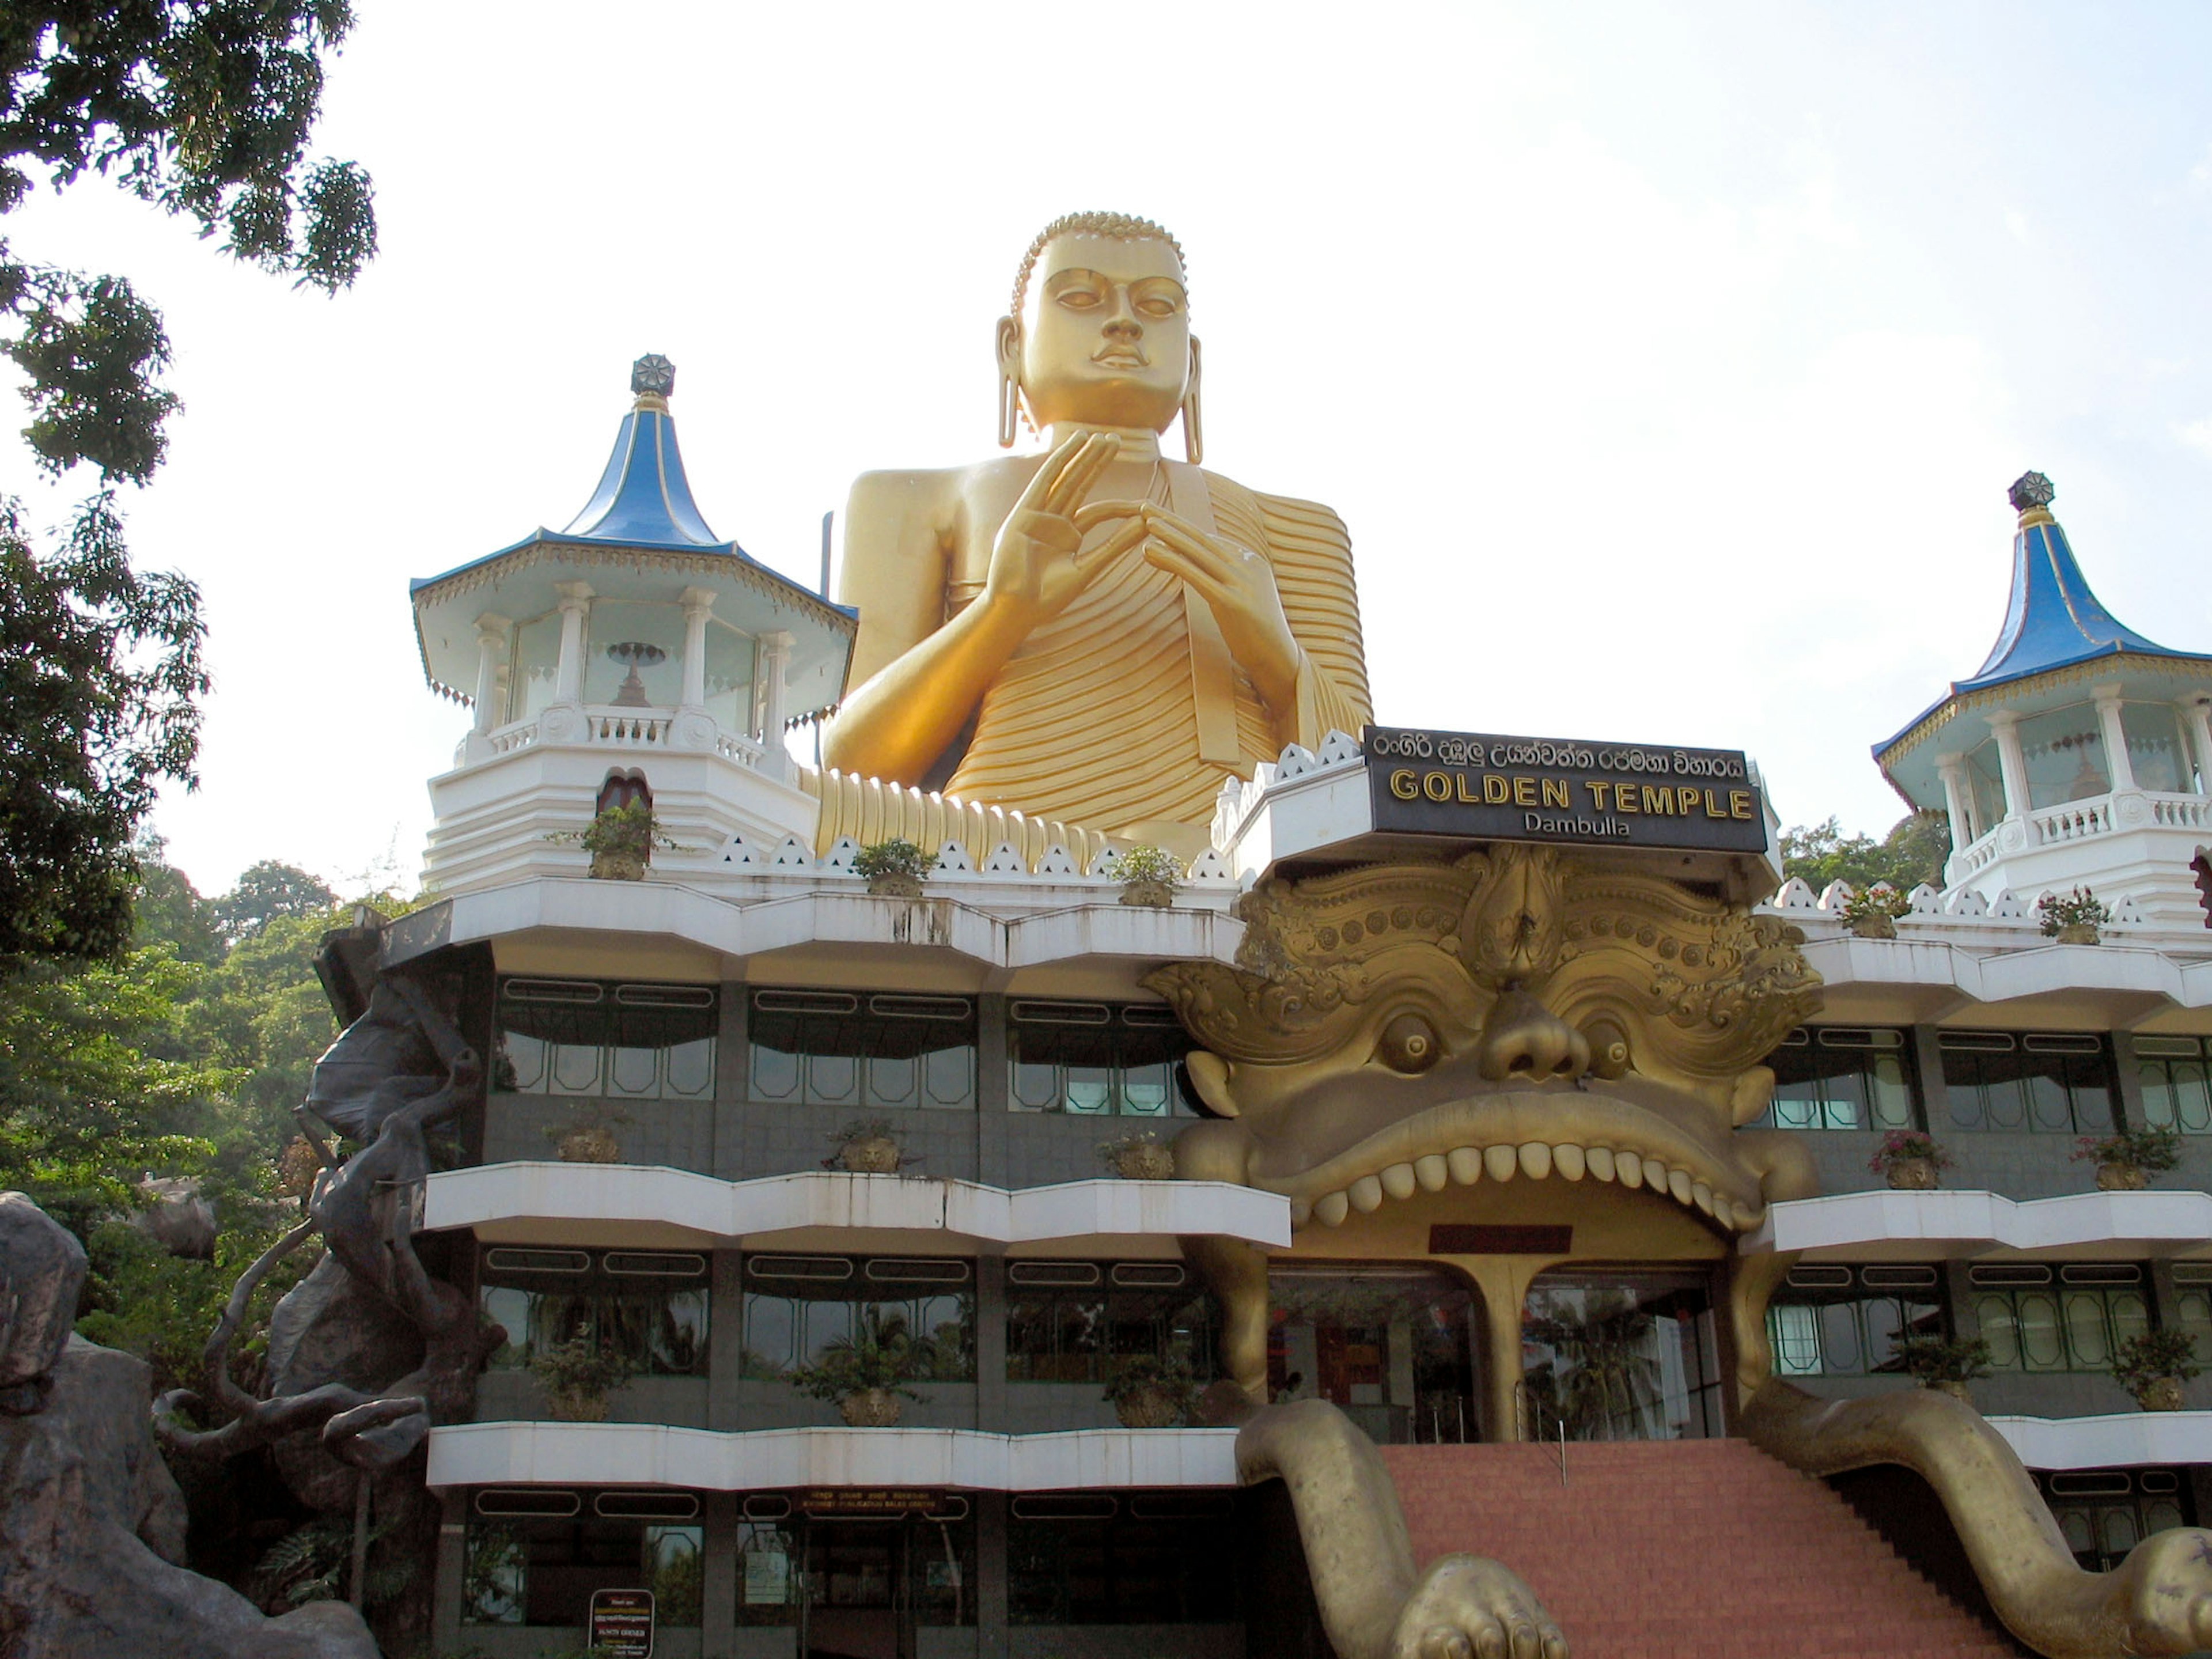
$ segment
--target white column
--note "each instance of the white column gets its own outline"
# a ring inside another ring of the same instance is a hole
[[[501,671],[507,655],[509,619],[487,612],[475,620],[479,655],[474,698],[473,731],[486,734],[502,722],[500,707]]]
[[[2212,700],[2200,696],[2179,705],[2182,724],[2194,743],[2201,793],[2212,794]]]
[[[686,624],[680,705],[686,709],[703,709],[705,672],[704,657],[707,629],[716,593],[713,591],[693,586],[684,589],[681,597]]]
[[[785,770],[784,727],[786,717],[786,678],[793,637],[788,632],[777,631],[763,634],[757,637],[756,677],[761,686],[762,729],[758,736],[763,751],[764,767],[772,775],[781,776]]]
[[[1961,854],[1978,836],[1978,831],[1970,817],[1971,792],[1966,788],[1962,760],[1957,754],[1944,754],[1937,756],[1938,772],[1945,791],[1953,854]]]
[[[593,591],[586,582],[574,581],[555,584],[562,619],[554,702],[574,704],[580,703],[585,623]]]
[[[2018,714],[2007,709],[1987,715],[1987,722],[1997,742],[2007,819],[2024,817],[2029,809],[2024,750],[2017,728]]]
[[[2093,688],[2104,741],[2108,752],[2112,793],[2132,792],[2137,787],[2128,752],[2121,713],[2123,688],[2115,683]]]

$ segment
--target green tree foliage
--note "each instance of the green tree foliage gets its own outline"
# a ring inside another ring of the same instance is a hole
[[[1816,825],[1795,827],[1783,831],[1781,843],[1785,876],[1803,879],[1817,893],[1840,878],[1857,891],[1885,880],[1903,893],[1924,883],[1942,887],[1942,866],[1950,852],[1948,817],[1941,812],[1917,812],[1899,819],[1880,842],[1863,834],[1844,836],[1835,817]]]
[[[243,871],[230,892],[210,906],[210,916],[226,940],[234,942],[258,933],[278,918],[320,917],[337,903],[337,895],[322,881],[296,867],[275,860],[261,860]]]
[[[346,0],[0,0],[0,220],[21,205],[40,177],[60,192],[91,174],[105,175],[163,212],[187,218],[231,256],[330,293],[353,282],[377,247],[370,180],[358,166],[307,155],[324,85],[324,64],[353,24]],[[128,943],[128,902],[137,878],[131,846],[160,780],[193,785],[203,673],[198,592],[189,580],[133,574],[111,487],[91,498],[52,550],[33,551],[17,501],[0,496],[0,975],[22,957],[73,961],[113,957]],[[56,477],[82,462],[98,469],[104,485],[145,483],[162,462],[176,396],[160,382],[172,352],[161,317],[122,276],[66,270],[37,261],[0,234],[0,352],[23,372],[32,419],[23,433],[41,470]]]

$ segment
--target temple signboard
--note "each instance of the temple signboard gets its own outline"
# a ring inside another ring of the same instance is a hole
[[[1745,755],[1735,750],[1368,726],[1363,737],[1375,830],[1474,838],[1757,854],[1766,849],[1765,807]]]
[[[653,1593],[644,1589],[605,1589],[593,1591],[589,1603],[586,1635],[592,1651],[613,1659],[653,1659],[655,1628],[655,1607]]]

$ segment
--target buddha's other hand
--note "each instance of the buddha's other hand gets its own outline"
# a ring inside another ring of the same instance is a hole
[[[1057,616],[1105,568],[1146,538],[1142,503],[1125,501],[1081,506],[1085,496],[1120,452],[1120,439],[1106,433],[1072,436],[1051,452],[1016,502],[994,541],[983,596],[984,605],[1018,623],[1025,633]],[[1087,554],[1081,550],[1084,538],[1097,526],[1118,518],[1128,520],[1119,532]]]
[[[1279,713],[1289,707],[1296,690],[1298,650],[1284,611],[1271,561],[1231,540],[1204,532],[1164,507],[1147,505],[1143,510],[1142,530],[1149,538],[1145,555],[1147,562],[1180,579],[1203,599],[1212,611],[1232,659],[1246,672],[1266,703]]]

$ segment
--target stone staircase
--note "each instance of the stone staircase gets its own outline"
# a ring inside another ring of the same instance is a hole
[[[1568,1445],[1564,1486],[1555,1449],[1533,1445],[1405,1446],[1384,1448],[1421,1565],[1455,1550],[1497,1558],[1527,1580],[1568,1636],[1574,1659],[1907,1659],[1919,1655],[2013,1659],[2026,1650],[1922,1578],[1836,1493],[1737,1439]]]

